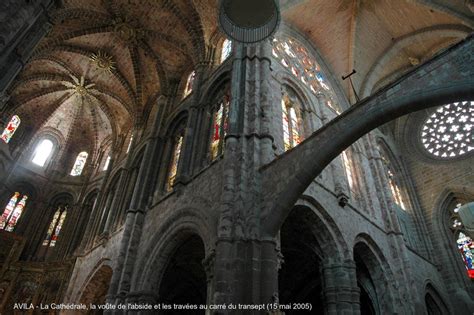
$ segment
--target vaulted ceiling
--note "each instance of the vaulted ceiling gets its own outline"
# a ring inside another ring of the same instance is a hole
[[[353,0],[319,1],[283,0],[286,9],[283,13],[283,20],[291,26],[304,34],[321,53],[325,61],[343,86],[347,95],[351,95],[351,88],[348,81],[342,81],[341,77],[350,73],[354,68],[357,72],[352,78],[357,93],[362,97],[368,96],[372,91],[395,79],[409,69],[465,37],[471,32],[474,25],[474,15],[469,6],[469,1],[461,0],[439,0],[435,1],[415,0]]]
[[[96,148],[106,140],[127,132],[155,102],[160,93],[167,93],[170,83],[179,80],[206,56],[212,38],[218,33],[217,20],[218,0],[64,0],[62,8],[52,14],[53,27],[49,35],[40,42],[32,57],[11,88],[10,112],[15,112],[35,130],[48,127],[58,130],[74,147]],[[366,95],[437,52],[462,38],[472,30],[473,15],[464,0],[438,1],[392,0],[281,0],[283,23],[303,34],[320,52],[325,62],[338,79],[356,68],[357,74],[353,77],[356,90],[361,95]],[[340,80],[345,92],[350,95],[349,82]]]

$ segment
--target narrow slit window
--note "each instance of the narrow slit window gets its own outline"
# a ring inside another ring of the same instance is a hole
[[[108,155],[104,164],[103,171],[106,171],[109,167],[110,161],[111,159],[110,154],[109,157]]]
[[[193,91],[193,87],[195,78],[195,71],[192,71],[189,75],[187,79],[187,80],[183,96],[183,98],[187,97]]]
[[[221,56],[221,63],[225,61],[230,55],[232,51],[232,41],[228,39],[225,39],[222,45]]]
[[[284,147],[285,151],[289,149],[294,147],[302,141],[301,130],[302,130],[301,121],[298,116],[300,112],[300,105],[289,98],[288,94],[284,94],[281,101],[282,109],[282,121],[283,133]]]
[[[133,139],[133,135],[131,135],[130,138],[129,143],[127,148],[126,153],[129,153],[130,150],[132,145]]]
[[[225,95],[220,102],[213,115],[211,135],[211,139],[210,152],[211,161],[215,160],[223,151],[224,142],[228,129],[228,119],[230,100],[229,96]]]
[[[171,158],[170,167],[168,178],[166,185],[166,189],[167,191],[171,191],[175,182],[179,164],[181,153],[183,138],[181,134],[176,140],[174,146]]]

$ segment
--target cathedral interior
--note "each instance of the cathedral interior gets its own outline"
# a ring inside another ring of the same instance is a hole
[[[228,37],[219,25],[220,0],[1,0],[0,13],[0,314],[474,314],[474,236],[462,214],[474,202],[474,0],[279,0],[279,29],[262,41],[247,44]],[[121,305],[160,306],[158,310],[117,308]],[[194,305],[201,309],[186,311],[181,308]],[[109,304],[110,309],[93,308]]]

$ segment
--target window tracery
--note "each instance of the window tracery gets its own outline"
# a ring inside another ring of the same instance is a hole
[[[88,153],[86,152],[80,152],[77,157],[73,167],[70,173],[71,176],[77,176],[81,175],[82,172],[86,162],[88,155]]]
[[[44,139],[37,145],[32,162],[37,165],[43,167],[51,154],[54,146],[52,141],[48,139]]]
[[[10,120],[2,133],[2,135],[0,137],[5,143],[9,143],[15,132],[18,128],[21,122],[21,121],[19,117],[20,116],[14,115]]]
[[[210,148],[210,155],[211,161],[215,160],[223,151],[224,142],[228,129],[228,119],[230,103],[230,96],[226,93],[219,101],[217,106],[212,115],[211,137]]]
[[[465,265],[467,274],[469,278],[474,279],[474,242],[469,236],[464,233],[464,227],[462,223],[458,214],[459,208],[463,205],[459,202],[450,213],[450,227],[453,232],[455,236],[457,247]]]
[[[194,72],[196,71],[192,71],[187,78],[186,84],[183,96],[183,98],[186,98],[192,91],[196,73]]]
[[[183,134],[179,134],[176,138],[174,142],[171,158],[168,176],[166,184],[166,191],[171,191],[175,182],[179,164],[180,159],[183,140]]]
[[[18,200],[21,195],[19,192],[15,192],[13,196],[11,197],[0,218],[0,228],[5,230],[11,232],[13,231],[23,211],[28,198],[27,194],[22,196],[19,202]]]
[[[54,247],[57,241],[62,227],[67,214],[68,207],[67,205],[65,206],[58,206],[58,208],[55,213],[52,220],[49,225],[47,233],[42,245],[48,247]]]
[[[228,39],[225,39],[222,45],[220,61],[222,63],[229,57],[232,51],[232,41]]]
[[[425,150],[435,157],[444,159],[455,158],[466,154],[474,150],[473,136],[472,132],[474,128],[474,101],[464,101],[445,105],[437,108],[433,114],[427,119],[422,127],[421,134],[421,141]]]
[[[283,129],[284,145],[285,151],[292,148],[298,144],[302,141],[302,137],[301,110],[301,106],[297,100],[295,100],[295,97],[291,98],[287,93],[283,94],[281,103],[282,107],[282,121]]]
[[[335,111],[338,112],[335,106],[334,95],[319,65],[304,46],[296,40],[292,38],[275,37],[273,43],[272,56],[276,59],[299,81],[309,88],[314,95],[323,94],[327,95],[329,99],[325,104]]]

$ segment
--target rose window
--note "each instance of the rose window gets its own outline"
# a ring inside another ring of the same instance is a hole
[[[464,155],[474,150],[473,136],[474,122],[474,101],[464,101],[445,105],[438,108],[425,122],[422,128],[421,135],[421,139],[423,146],[429,153],[438,158],[453,158]]]

